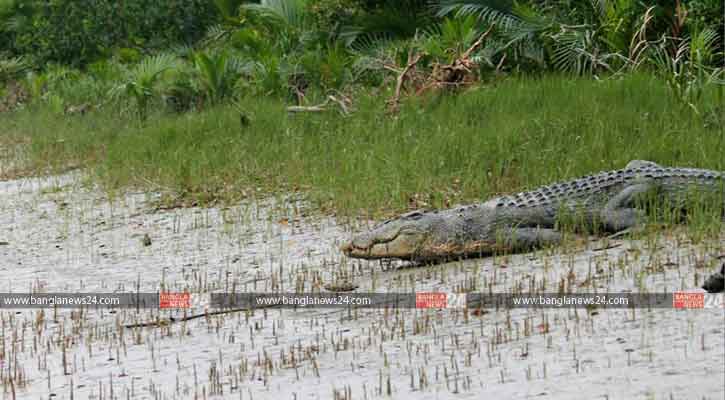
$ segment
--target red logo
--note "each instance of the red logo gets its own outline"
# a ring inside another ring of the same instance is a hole
[[[159,292],[159,309],[182,308],[191,308],[191,297],[190,293]]]
[[[447,298],[446,293],[434,292],[420,292],[416,294],[416,308],[447,308]]]
[[[705,298],[704,293],[690,292],[673,292],[673,307],[677,309],[690,308],[704,308],[704,300]]]

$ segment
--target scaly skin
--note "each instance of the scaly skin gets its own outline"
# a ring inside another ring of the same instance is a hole
[[[708,201],[714,200],[725,207],[723,192],[723,172],[700,169],[663,167],[650,161],[634,160],[623,169],[604,172],[514,195],[496,197],[486,202],[442,211],[415,211],[382,223],[368,232],[356,236],[340,248],[348,257],[370,259],[394,258],[417,261],[430,261],[480,256],[500,251],[516,252],[559,243],[562,235],[554,227],[567,218],[589,231],[618,232],[638,225],[644,213],[643,204],[652,200],[671,208],[686,209],[688,196],[706,194]]]

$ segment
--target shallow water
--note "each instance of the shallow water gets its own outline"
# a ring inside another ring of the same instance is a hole
[[[332,398],[490,398],[722,399],[725,393],[725,316],[722,310],[602,309],[591,315],[585,310],[492,310],[480,316],[458,310],[374,309],[310,309],[272,310],[226,314],[158,327],[127,329],[121,325],[158,318],[158,310],[87,311],[82,315],[71,310],[2,310],[2,380],[6,396],[21,398],[165,398],[321,399]],[[345,260],[337,248],[358,227],[340,226],[333,218],[312,216],[298,198],[254,200],[228,208],[153,210],[155,194],[131,193],[111,202],[103,194],[82,184],[82,175],[77,174],[0,182],[0,243],[0,292],[55,291],[93,292],[128,291],[188,290],[196,294],[235,289],[250,291],[314,291],[345,276],[359,286],[358,291],[450,291],[473,287],[499,292],[542,285],[554,293],[562,280],[578,288],[590,281],[601,292],[693,289],[716,268],[718,255],[725,254],[725,234],[701,244],[689,243],[683,232],[660,235],[656,241],[616,241],[614,249],[596,250],[602,243],[586,242],[551,251],[422,267]],[[150,247],[141,242],[145,234],[152,238]]]

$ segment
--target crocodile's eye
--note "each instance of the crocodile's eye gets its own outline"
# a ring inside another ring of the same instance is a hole
[[[404,219],[409,220],[416,220],[420,219],[423,215],[423,213],[419,211],[412,211],[412,212],[405,214],[404,213],[401,217]]]

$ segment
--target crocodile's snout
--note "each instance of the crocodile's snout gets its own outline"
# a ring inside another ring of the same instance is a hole
[[[401,232],[397,229],[391,231],[373,230],[354,237],[349,241],[341,245],[340,250],[347,256],[352,258],[373,259],[389,258],[412,259],[422,245],[424,234],[413,234],[409,231]]]
[[[347,256],[349,256],[353,249],[353,246],[352,241],[347,241],[340,246],[340,251]]]
[[[373,254],[376,243],[367,235],[363,234],[356,237],[349,241],[344,243],[340,246],[340,250],[348,257],[365,258],[370,258]]]
[[[367,250],[371,248],[376,242],[371,232],[366,232],[355,236],[349,241],[344,243],[341,247],[342,252],[348,255],[352,253],[357,250],[358,251]]]

